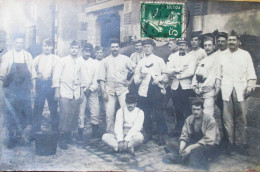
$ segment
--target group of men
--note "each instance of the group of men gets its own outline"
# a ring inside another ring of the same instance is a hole
[[[229,34],[221,32],[215,38],[210,35],[204,37],[195,31],[191,36],[192,51],[188,52],[189,43],[186,39],[170,40],[168,45],[172,53],[166,62],[154,54],[155,42],[151,39],[135,41],[136,52],[129,57],[119,53],[121,43],[116,39],[112,39],[110,43],[110,55],[104,58],[102,46],[94,48],[90,43],[85,43],[81,49],[81,54],[79,58],[80,44],[76,41],[72,41],[70,45],[70,54],[62,58],[52,54],[53,42],[49,39],[44,40],[42,47],[43,53],[33,59],[29,53],[23,49],[24,39],[20,34],[14,38],[14,48],[5,54],[1,59],[0,78],[1,96],[4,100],[2,104],[5,110],[9,135],[7,146],[11,149],[20,142],[23,130],[28,124],[32,124],[31,135],[32,140],[37,132],[41,130],[41,120],[45,101],[47,98],[51,118],[52,130],[60,133],[59,145],[60,149],[68,149],[68,141],[73,131],[78,129],[78,140],[84,140],[84,131],[87,108],[91,116],[89,120],[92,126],[92,137],[99,137],[115,151],[127,150],[134,154],[134,148],[140,144],[148,141],[152,138],[153,122],[156,122],[158,145],[166,145],[164,136],[167,132],[164,113],[166,97],[171,97],[175,109],[176,123],[174,135],[180,137],[180,146],[177,150],[168,144],[165,148],[166,152],[175,156],[167,156],[171,161],[187,161],[194,166],[198,165],[198,156],[203,157],[200,161],[206,167],[207,155],[212,155],[221,139],[217,123],[215,119],[214,110],[215,104],[219,105],[228,142],[228,151],[234,150],[236,146],[241,153],[246,153],[246,127],[247,99],[253,90],[256,83],[256,75],[250,54],[246,51],[239,48],[239,36],[233,31]],[[100,130],[102,108],[105,109],[106,119],[106,132],[102,137]],[[35,97],[33,111],[31,107],[31,97]],[[204,50],[200,47],[202,39]],[[120,106],[118,110],[117,101]],[[58,114],[58,104],[60,109]]]

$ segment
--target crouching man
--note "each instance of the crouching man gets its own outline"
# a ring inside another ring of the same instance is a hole
[[[195,99],[192,103],[192,114],[186,120],[181,133],[179,149],[172,145],[168,144],[165,148],[166,153],[168,153],[164,158],[165,161],[166,159],[175,163],[183,163],[195,169],[199,169],[208,170],[208,165],[209,159],[216,156],[217,150],[217,146],[220,141],[220,136],[218,126],[216,122],[214,117],[203,112],[203,103],[200,99]]]
[[[137,103],[137,99],[135,95],[131,93],[127,93],[125,101],[126,101],[126,106],[121,108],[117,111],[115,125],[114,130],[114,134],[110,133],[108,133],[104,134],[102,138],[103,142],[114,149],[114,151],[123,151],[127,150],[129,153],[134,154],[134,148],[141,144],[142,143],[144,138],[141,132],[143,126],[144,118],[144,112],[140,109],[136,107]]]

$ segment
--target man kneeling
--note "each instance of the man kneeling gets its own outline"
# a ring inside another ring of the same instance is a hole
[[[144,118],[144,114],[142,110],[136,107],[137,103],[137,100],[135,95],[131,93],[127,93],[125,101],[126,101],[126,107],[122,107],[117,111],[116,116],[114,131],[114,133],[107,133],[103,135],[102,140],[106,144],[114,149],[114,151],[126,151],[126,149],[129,153],[134,154],[134,148],[141,144],[143,141],[143,136],[141,132],[143,125]]]
[[[210,115],[203,113],[203,102],[195,98],[192,103],[192,114],[187,118],[183,127],[180,139],[180,145],[178,150],[175,146],[169,144],[165,148],[165,152],[170,153],[163,158],[167,159],[175,163],[184,163],[193,168],[197,169],[201,169],[208,170],[208,161],[210,158],[215,156],[217,152],[216,149],[220,141],[220,135],[218,127],[214,117]]]

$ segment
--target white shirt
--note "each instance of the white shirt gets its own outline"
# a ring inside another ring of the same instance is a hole
[[[190,53],[187,54],[183,56],[180,56],[179,53],[174,53],[173,56],[169,57],[170,60],[169,61],[167,64],[167,71],[171,71],[170,78],[173,78],[171,88],[173,90],[177,90],[178,86],[179,88],[179,84],[181,85],[182,89],[186,90],[187,89],[191,89],[191,84],[192,78],[194,74],[196,67],[196,57],[191,55]]]
[[[84,81],[86,82],[85,85],[85,90],[89,89],[90,90],[93,92],[97,90],[98,86],[97,80],[99,69],[99,67],[100,63],[98,61],[91,58],[88,58],[86,61],[83,57],[79,57],[79,59],[81,62],[83,70],[84,76],[85,76]]]
[[[3,55],[1,59],[0,72],[0,80],[5,80],[5,79],[9,73],[11,69],[13,63],[26,63],[29,71],[30,71],[31,75],[31,79],[35,79],[37,76],[33,63],[33,61],[32,57],[30,53],[24,50],[22,50],[18,52],[14,49],[7,52],[7,53]]]
[[[165,63],[162,58],[159,57],[153,54],[150,54],[152,55],[146,56],[141,60],[139,62],[137,66],[135,71],[134,80],[136,84],[140,84],[139,88],[138,93],[140,96],[147,97],[148,89],[151,78],[151,77],[155,78],[156,77],[161,77],[165,68]],[[141,79],[141,74],[143,73],[147,73],[146,77],[145,78]],[[147,66],[151,66],[152,67],[147,67]]]
[[[203,93],[205,93],[215,89],[216,79],[218,74],[219,64],[219,60],[216,58],[218,58],[215,53],[213,53],[201,60],[195,72],[195,74],[192,80],[192,87],[196,87]],[[203,83],[199,83],[196,78],[196,74],[199,74],[203,76],[203,78],[207,78],[206,79]]]
[[[199,49],[190,51],[189,54],[195,57],[196,59],[196,67],[202,59],[207,56],[207,54],[204,49],[200,48]]]
[[[80,58],[72,58],[69,54],[68,56],[61,58],[60,62],[57,66],[54,71],[53,82],[53,87],[60,87],[60,96],[65,98],[74,99],[72,98],[79,99],[80,95],[80,88],[85,86],[86,81],[84,81],[84,75],[82,67]]]
[[[41,54],[35,58],[33,62],[37,73],[39,78],[39,74],[41,74],[43,79],[45,80],[52,79],[53,73],[55,67],[59,62],[61,58],[59,56],[52,54],[47,55],[43,54]]]
[[[135,52],[131,54],[130,59],[137,65],[140,60],[145,56],[143,52],[139,53],[137,52]]]
[[[144,118],[144,112],[140,109],[136,107],[134,110],[130,111],[128,110],[126,106],[122,108],[121,108],[117,111],[116,116],[114,132],[116,135],[117,141],[129,141],[136,133],[141,131],[143,126]],[[125,136],[124,134],[124,128],[128,128],[129,130]]]
[[[218,78],[221,79],[221,83],[222,97],[224,101],[229,101],[230,96],[233,90],[234,88],[237,94],[238,101],[245,101],[244,97],[245,91],[248,85],[248,81],[251,80],[256,80],[256,76],[254,66],[250,54],[246,51],[239,48],[234,52],[232,52],[228,49],[221,53],[220,66],[220,72]]]

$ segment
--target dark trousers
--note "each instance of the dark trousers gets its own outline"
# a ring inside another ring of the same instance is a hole
[[[158,86],[151,84],[150,83],[147,95],[147,97],[138,96],[138,107],[144,111],[145,118],[144,119],[144,130],[146,133],[147,134],[151,135],[152,127],[153,123],[152,118],[156,121],[157,127],[157,131],[158,135],[164,135],[166,131],[167,133],[167,128],[165,123],[163,111],[163,99],[164,95],[163,94],[162,95],[160,90],[161,90]]]
[[[171,148],[167,150],[171,151],[166,155],[172,160],[174,160],[174,162],[177,162],[182,163],[192,168],[199,170],[208,170],[209,166],[209,162],[218,155],[218,147],[216,146],[204,145],[196,149],[192,150],[190,154],[185,158],[184,159],[180,156],[179,155],[179,146],[172,145],[168,145],[165,147],[169,147]],[[187,147],[191,144],[189,144],[185,147]]]
[[[176,121],[177,123],[175,128],[176,130],[181,132],[183,126],[186,118],[190,115],[192,114],[191,108],[190,97],[195,97],[195,93],[190,89],[185,89],[187,90],[182,89],[181,85],[180,84],[177,90],[172,90],[172,100],[175,108],[176,116]]]
[[[58,102],[54,100],[55,89],[53,88],[51,88],[51,81],[41,80],[37,80],[36,83],[36,94],[34,106],[34,111],[33,118],[32,129],[34,133],[41,130],[41,123],[43,110],[45,102],[46,98],[47,99],[48,105],[50,111],[52,130],[54,131],[58,131],[58,122],[59,122],[58,118],[58,114],[57,110],[58,106]]]

